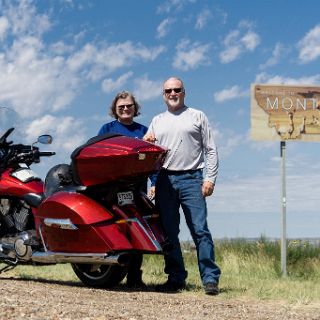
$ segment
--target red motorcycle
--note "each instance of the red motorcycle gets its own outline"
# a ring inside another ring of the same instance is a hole
[[[42,265],[62,263],[71,263],[73,270],[81,281],[88,286],[101,287],[110,287],[118,284],[126,275],[130,259],[135,253],[162,254],[170,247],[165,238],[160,223],[159,216],[152,202],[142,190],[148,176],[160,168],[167,152],[161,147],[140,140],[118,135],[107,135],[94,137],[85,144],[77,148],[71,155],[71,164],[61,164],[54,167],[48,172],[44,182],[30,169],[30,165],[39,162],[41,157],[52,156],[55,152],[44,152],[34,145],[14,144],[7,139],[14,129],[10,128],[0,137],[0,263],[7,264],[0,271],[4,272],[20,264]],[[48,135],[41,135],[37,142],[49,144],[53,138]]]

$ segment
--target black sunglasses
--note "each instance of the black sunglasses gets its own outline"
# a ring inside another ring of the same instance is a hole
[[[122,108],[123,110],[126,106],[128,109],[133,107],[135,105],[133,104],[129,104],[125,105],[121,105],[117,106],[117,108],[122,110]]]
[[[179,93],[183,91],[183,88],[172,88],[168,89],[164,89],[164,93],[168,94],[172,92],[173,90],[175,93]]]

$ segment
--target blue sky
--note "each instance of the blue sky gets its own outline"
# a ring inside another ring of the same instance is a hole
[[[186,105],[205,111],[214,130],[220,158],[220,170],[214,196],[208,198],[209,225],[214,237],[276,237],[280,237],[281,195],[280,144],[276,142],[255,142],[250,139],[250,87],[251,83],[304,84],[318,85],[320,81],[319,65],[320,59],[320,3],[316,0],[301,1],[295,0],[244,1],[174,0],[169,1],[131,0],[84,0],[11,1],[0,1],[0,105],[14,108],[23,120],[23,142],[32,142],[40,133],[51,133],[55,139],[50,149],[56,151],[57,155],[32,168],[43,176],[53,164],[69,161],[71,151],[96,133],[103,123],[111,120],[107,114],[108,108],[115,94],[124,89],[133,91],[142,106],[142,113],[136,120],[148,126],[154,115],[165,110],[161,94],[162,82],[171,75],[184,79],[186,90]],[[287,236],[292,237],[319,237],[320,207],[319,143],[287,142]],[[191,238],[183,222],[181,237],[185,239]]]

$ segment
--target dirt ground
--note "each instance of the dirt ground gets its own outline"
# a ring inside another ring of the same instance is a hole
[[[130,291],[124,287],[119,287],[112,290],[91,289],[74,283],[59,281],[36,281],[25,279],[0,277],[1,298],[0,303],[0,319],[95,319],[99,320],[108,319],[123,320],[154,319],[177,320],[182,319],[189,320],[199,319],[203,320],[226,319],[230,320],[237,319],[275,319],[279,320],[284,319],[320,319],[320,305],[293,305],[277,302],[251,301],[242,301],[238,299],[226,299],[225,295],[213,296],[207,296],[201,293],[184,292],[175,294],[156,293],[151,287],[143,291]]]

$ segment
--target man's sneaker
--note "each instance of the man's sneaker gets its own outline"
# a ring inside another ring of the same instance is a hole
[[[160,292],[175,293],[183,291],[186,287],[186,283],[184,282],[179,282],[169,281],[169,280],[163,284],[157,285],[156,287],[156,291]]]
[[[209,282],[204,285],[204,287],[205,293],[209,295],[218,295],[219,293],[219,291],[218,284],[214,282]]]

